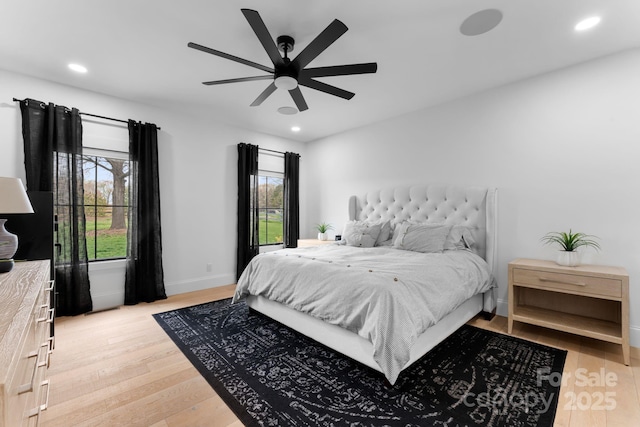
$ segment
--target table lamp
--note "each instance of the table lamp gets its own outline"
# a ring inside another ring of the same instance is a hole
[[[18,178],[4,177],[0,177],[0,217],[4,214],[25,214],[34,212],[21,180]],[[10,233],[5,229],[4,225],[7,220],[0,218],[0,273],[4,273],[9,272],[13,268],[14,262],[12,258],[18,248],[18,237],[14,234]]]

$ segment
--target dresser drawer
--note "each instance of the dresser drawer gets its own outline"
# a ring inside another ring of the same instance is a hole
[[[620,280],[606,278],[546,271],[513,268],[513,281],[521,286],[528,286],[534,288],[565,292],[580,295],[594,295],[618,299],[622,297],[622,284]]]
[[[18,262],[11,272],[0,275],[0,427],[14,427],[38,424],[39,413],[46,408],[48,392],[47,368],[51,346],[49,327],[52,319],[52,313],[48,306],[51,295],[47,290],[49,278],[49,261]]]
[[[13,376],[7,384],[10,412],[9,411],[6,426],[17,426],[24,425],[27,420],[29,412],[39,390],[39,385],[42,380],[43,372],[43,367],[46,363],[48,355],[48,346],[36,346],[35,328],[31,327],[25,341],[22,342],[18,351],[19,356]]]

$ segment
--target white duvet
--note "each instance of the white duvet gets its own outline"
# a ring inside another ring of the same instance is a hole
[[[374,352],[373,357],[392,385],[409,359],[411,346],[419,335],[469,298],[491,288],[493,281],[486,263],[482,258],[466,250],[427,254],[384,247],[358,248],[336,244],[309,248],[285,249],[256,256],[245,269],[238,282],[233,304],[248,295],[260,295],[356,333],[373,344]]]

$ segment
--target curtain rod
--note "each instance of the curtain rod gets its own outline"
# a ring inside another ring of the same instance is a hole
[[[281,151],[274,150],[258,147],[258,150],[263,151],[271,152],[284,155],[285,154],[286,154],[285,152],[281,152]]]
[[[128,124],[128,121],[104,116],[87,113],[83,112],[79,112],[79,114],[93,117],[103,119],[119,122]],[[15,102],[21,102],[25,100],[20,100],[14,97],[13,100]],[[157,127],[157,130],[161,130],[161,127]]]

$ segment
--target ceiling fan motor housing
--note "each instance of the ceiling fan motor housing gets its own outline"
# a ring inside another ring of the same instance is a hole
[[[285,35],[284,35],[277,37],[276,41],[279,50],[284,52],[285,54],[285,58],[288,52],[292,52],[294,49],[295,42],[293,38],[289,36]]]
[[[279,50],[283,52],[284,55],[282,64],[275,64],[274,67],[275,71],[274,76],[274,81],[281,77],[290,77],[298,81],[299,70],[287,55],[293,50],[295,43],[294,39],[291,36],[283,35],[276,38],[276,42]]]

